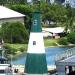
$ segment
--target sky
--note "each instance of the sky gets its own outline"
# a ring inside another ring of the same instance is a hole
[[[70,0],[71,7],[75,8],[75,0]]]
[[[33,0],[27,0],[27,2],[31,2]],[[54,0],[50,0],[52,4],[54,1]]]
[[[31,2],[31,0],[27,0],[27,2]]]
[[[72,8],[75,8],[75,0],[66,0],[64,1],[69,1],[70,4]],[[31,2],[33,0],[27,0],[27,2]],[[50,0],[52,4],[54,1],[54,0]]]
[[[75,8],[75,0],[65,0],[65,2],[68,2],[72,8]]]

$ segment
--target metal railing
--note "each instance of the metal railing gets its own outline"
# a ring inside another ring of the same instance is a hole
[[[61,54],[57,54],[55,57],[55,61],[57,61],[64,60],[64,59],[69,57],[75,55],[75,47],[72,48],[62,52]]]

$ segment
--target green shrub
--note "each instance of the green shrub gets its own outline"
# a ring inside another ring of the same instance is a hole
[[[10,44],[6,43],[5,45],[4,43],[4,48],[7,49],[6,52],[6,54],[10,54],[14,55],[15,54],[19,51],[22,52],[27,51],[27,44]]]
[[[2,27],[2,34],[3,32],[2,36],[5,42],[8,43],[27,43],[28,42],[28,38],[29,36],[28,32],[23,24],[19,22],[5,22],[7,23],[3,23],[1,29]]]
[[[75,44],[75,32],[72,32],[68,34],[67,37],[68,41],[73,44]]]
[[[58,41],[59,44],[62,45],[68,45],[68,41],[67,38],[60,38]]]
[[[14,54],[12,55],[16,54],[17,50],[16,49],[11,47],[10,45],[6,44],[5,43],[4,48],[7,50],[5,51],[7,55],[10,54]]]
[[[24,52],[25,50],[26,49],[22,47],[20,48],[19,49],[20,52]]]
[[[5,42],[4,47],[6,50],[5,51],[5,55],[8,59],[9,61],[11,58],[12,55],[12,59],[16,59],[20,54],[26,52],[27,50],[27,46],[29,45],[25,44],[12,44],[6,43]]]
[[[56,42],[58,42],[54,39],[46,39],[45,38],[44,43],[46,47],[49,46],[57,46]]]

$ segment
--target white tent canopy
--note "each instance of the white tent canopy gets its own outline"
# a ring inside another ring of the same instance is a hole
[[[53,28],[42,28],[42,31],[49,32],[55,34],[64,32],[64,28],[62,27],[57,27]]]

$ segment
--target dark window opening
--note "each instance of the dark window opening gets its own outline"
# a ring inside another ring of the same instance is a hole
[[[33,41],[33,45],[36,45],[36,41]]]
[[[36,27],[37,24],[37,20],[34,20],[33,23]]]
[[[4,70],[0,70],[0,73],[5,73],[5,71]]]

